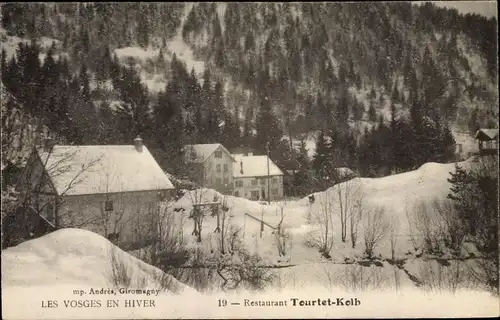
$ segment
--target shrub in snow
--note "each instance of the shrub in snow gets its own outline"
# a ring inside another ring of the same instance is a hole
[[[341,288],[348,292],[363,292],[376,290],[387,289],[391,284],[390,279],[384,275],[384,268],[373,266],[366,267],[358,264],[346,265],[342,266],[342,269],[334,268],[330,265],[325,264],[322,270],[319,271],[317,276],[322,283],[327,289],[332,291]]]
[[[417,276],[421,283],[423,290],[435,292],[451,292],[455,293],[457,290],[465,288],[472,289],[476,287],[476,284],[468,278],[464,263],[458,260],[453,261],[444,265],[435,260],[430,260],[420,262]]]
[[[330,259],[334,241],[333,232],[334,228],[333,224],[334,202],[333,198],[326,191],[319,201],[319,210],[310,210],[310,223],[316,226],[310,230],[307,235],[307,242],[308,244],[317,248],[323,257]]]
[[[385,211],[385,207],[380,206],[375,209],[366,213],[366,217],[364,227],[364,236],[365,252],[368,258],[373,258],[374,251],[380,243],[386,236],[388,232],[389,228],[389,223],[386,216]]]

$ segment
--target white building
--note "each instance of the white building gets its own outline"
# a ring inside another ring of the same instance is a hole
[[[107,237],[113,236],[123,245],[131,245],[152,236],[151,221],[156,213],[160,202],[169,197],[174,188],[171,182],[150,153],[139,137],[134,140],[134,145],[93,145],[87,146],[55,145],[49,140],[43,149],[34,149],[29,159],[18,186],[22,191],[33,195],[29,197],[36,212],[44,221],[55,229],[67,227],[84,228]]]
[[[233,164],[235,160],[227,149],[219,143],[212,144],[202,144],[186,145],[184,148],[184,158],[188,173],[188,178],[201,186],[214,189],[224,194],[233,194]]]
[[[240,154],[232,154],[236,161],[233,165],[234,191],[233,195],[253,200],[267,200],[270,193],[270,200],[276,200],[283,197],[283,172],[269,159],[267,155],[254,155],[250,152],[248,155]]]

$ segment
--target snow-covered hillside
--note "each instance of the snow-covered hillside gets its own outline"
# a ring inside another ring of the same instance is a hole
[[[51,287],[56,283],[61,286],[78,288],[87,287],[107,287],[111,288],[117,284],[112,274],[113,259],[118,264],[123,266],[131,280],[131,285],[138,288],[142,286],[149,289],[158,289],[159,279],[164,275],[161,270],[147,264],[123,251],[101,236],[89,231],[81,229],[66,228],[2,251],[2,288],[5,293],[16,287]],[[168,292],[195,291],[173,279],[171,281],[168,287],[164,289]]]
[[[308,221],[307,217],[319,213],[326,198],[330,201],[333,215],[333,230],[334,244],[331,254],[333,262],[342,263],[347,259],[354,260],[362,258],[365,248],[363,242],[364,226],[367,218],[363,217],[359,225],[359,233],[356,248],[352,248],[350,241],[342,242],[340,238],[340,221],[338,196],[337,191],[358,187],[362,194],[364,210],[367,212],[381,206],[385,208],[386,219],[398,221],[396,258],[403,259],[414,256],[415,250],[410,235],[408,218],[413,221],[414,205],[421,200],[428,203],[435,199],[441,200],[446,199],[450,185],[447,180],[455,168],[455,163],[447,164],[427,163],[417,170],[381,178],[357,178],[334,186],[325,191],[315,193],[315,203],[311,205],[307,197],[297,201],[282,201],[269,204],[226,195],[225,200],[230,210],[228,220],[235,230],[239,229],[245,245],[250,251],[258,254],[269,264],[291,264],[295,265],[319,263],[324,261],[317,249],[309,245],[309,239],[319,226]],[[225,197],[212,189],[205,189],[188,192],[174,204],[171,210],[185,209],[177,214],[183,226],[183,233],[190,245],[203,247],[209,252],[217,252],[220,233],[213,232],[217,226],[217,218],[210,216],[210,207],[203,222],[202,243],[196,243],[196,237],[191,235],[193,228],[193,221],[188,217],[193,207],[193,201],[199,202],[201,192],[202,203],[214,202],[214,195],[219,202]],[[280,221],[283,209],[283,227],[288,235],[288,242],[292,249],[289,257],[279,257],[276,245],[275,230],[265,225],[262,237],[260,232],[261,226],[260,222],[254,218],[263,219],[266,224],[276,227]],[[390,239],[387,235],[380,243],[375,254],[385,259],[391,259]],[[466,168],[472,160],[456,163]]]
[[[142,80],[146,85],[150,92],[157,93],[165,88],[167,82],[166,75],[154,72],[148,71],[146,65],[151,61],[157,60],[160,54],[160,50],[151,46],[146,49],[136,46],[117,48],[114,52],[122,63],[127,63],[128,59],[132,58],[135,62]],[[166,42],[165,48],[163,52],[163,59],[169,64],[174,54],[176,58],[186,64],[187,70],[194,70],[197,77],[200,79],[205,67],[205,62],[194,59],[194,54],[192,50],[184,41],[182,37],[182,30],[184,22],[192,4],[186,4],[183,15],[181,18],[181,24],[177,31],[177,33],[173,38]]]

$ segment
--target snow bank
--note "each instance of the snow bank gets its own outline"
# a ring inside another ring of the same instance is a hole
[[[455,169],[455,163],[446,164],[432,163],[426,163],[416,170],[380,178],[356,178],[336,185],[323,192],[315,193],[315,203],[310,205],[307,197],[296,202],[296,206],[302,206],[304,214],[320,212],[322,204],[326,199],[333,204],[330,209],[334,211],[333,223],[335,240],[340,244],[335,244],[332,255],[336,254],[338,250],[343,251],[345,243],[340,242],[341,225],[340,220],[340,212],[338,200],[338,191],[345,193],[346,188],[354,189],[359,188],[363,196],[364,209],[372,210],[380,206],[385,208],[385,213],[387,220],[397,221],[398,227],[396,234],[398,245],[396,251],[398,256],[404,255],[407,251],[412,251],[409,226],[407,216],[413,217],[413,205],[420,201],[429,202],[436,198],[444,200],[449,192],[450,184],[447,180]],[[383,257],[391,258],[389,239],[387,235],[377,250]],[[358,244],[362,247],[363,235],[363,226],[366,221],[366,214],[359,226]],[[456,163],[463,167],[469,166],[471,160]]]
[[[161,270],[145,263],[118,248],[105,238],[87,230],[69,228],[59,230],[39,238],[25,242],[17,246],[2,251],[2,291],[7,292],[13,288],[49,287],[76,288],[95,286],[99,288],[113,288],[114,284],[111,276],[112,254],[118,263],[123,264],[131,278],[131,285],[139,283],[148,288],[159,288],[158,277],[164,275]],[[194,291],[171,277],[171,287],[167,288],[167,292]]]

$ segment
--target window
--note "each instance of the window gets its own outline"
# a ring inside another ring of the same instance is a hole
[[[260,181],[260,185],[265,185],[266,183],[266,178],[261,178]]]
[[[258,184],[257,179],[253,179],[251,184],[253,185],[251,186],[256,186]]]
[[[239,197],[239,191],[234,191],[234,196]]]
[[[274,188],[271,190],[271,194],[274,196],[278,196],[278,188]]]
[[[222,151],[215,151],[214,156],[216,158],[222,158]]]
[[[222,165],[218,164],[216,166],[216,172],[219,173],[221,172],[221,166]]]
[[[259,191],[251,191],[251,198],[254,199],[258,199],[259,197]]]
[[[105,202],[105,210],[106,212],[113,211],[113,201],[109,200],[108,200],[106,201]]]
[[[223,170],[224,172],[228,172],[228,164],[224,164],[223,166]]]
[[[219,185],[220,185],[222,180],[220,179],[222,178],[216,178],[216,184]]]
[[[243,187],[243,180],[236,180],[236,187],[240,187],[239,188]]]
[[[272,184],[277,184],[278,180],[277,178],[272,178]]]

